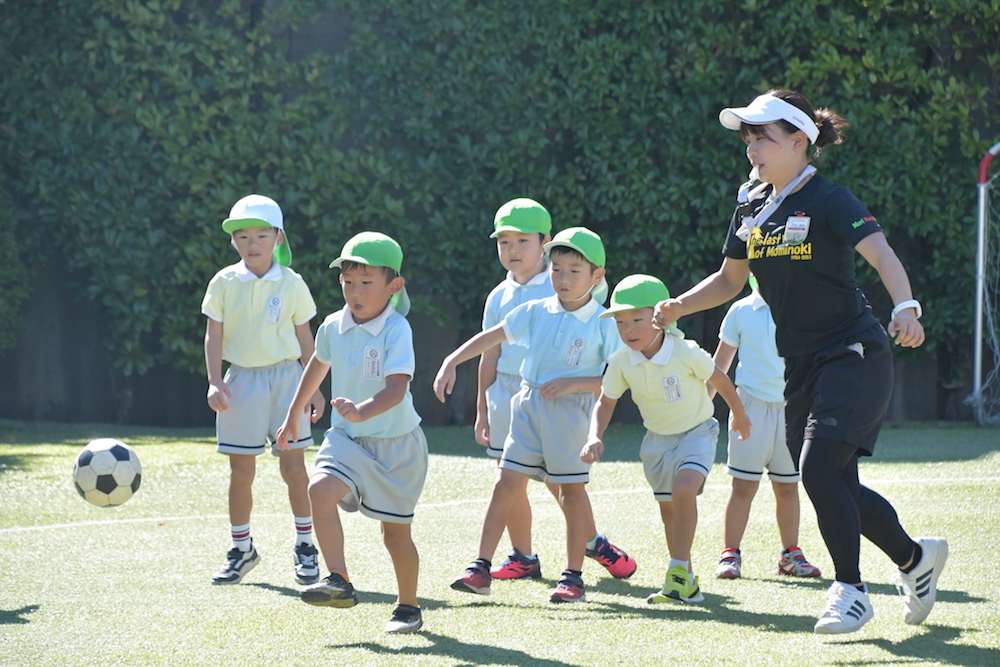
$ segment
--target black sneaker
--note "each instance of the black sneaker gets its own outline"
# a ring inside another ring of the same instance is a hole
[[[395,608],[390,619],[385,627],[385,633],[393,634],[412,633],[418,631],[422,626],[422,617],[420,608],[403,604],[399,604]]]
[[[212,578],[212,584],[238,584],[246,574],[256,566],[261,559],[251,540],[251,547],[249,551],[245,552],[235,547],[228,551],[224,565]]]
[[[319,582],[300,591],[300,599],[309,604],[317,606],[330,606],[342,608],[352,607],[357,604],[356,592],[352,584],[348,582],[340,574],[332,573]]]
[[[294,579],[298,584],[307,585],[316,583],[319,579],[320,572],[317,561],[318,551],[312,544],[303,543],[296,545],[294,552]]]

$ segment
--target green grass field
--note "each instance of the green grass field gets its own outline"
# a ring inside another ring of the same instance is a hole
[[[644,597],[662,584],[667,555],[658,513],[637,459],[641,428],[620,426],[610,429],[608,459],[594,467],[590,491],[599,527],[637,559],[639,571],[627,582],[610,578],[592,561],[585,568],[588,603],[556,606],[546,601],[564,560],[563,524],[557,506],[540,484],[529,486],[535,514],[534,544],[543,561],[543,582],[495,582],[491,598],[458,593],[448,586],[474,555],[494,468],[473,441],[470,428],[429,428],[430,470],[413,529],[422,560],[421,595],[425,624],[419,635],[388,636],[381,633],[394,599],[394,580],[376,522],[355,514],[344,516],[349,565],[361,604],[351,609],[314,608],[300,602],[291,575],[292,521],[275,460],[259,461],[252,527],[263,561],[238,587],[215,587],[208,582],[229,547],[226,503],[227,467],[209,431],[0,422],[0,665],[491,665],[954,665],[977,667],[1000,665],[1000,579],[995,568],[1000,519],[996,506],[1000,484],[1000,431],[960,425],[919,424],[884,429],[875,460],[862,464],[862,479],[891,499],[912,535],[943,535],[952,547],[934,612],[923,627],[905,626],[889,560],[868,543],[862,543],[862,571],[873,594],[876,617],[858,633],[830,638],[811,633],[830,580],[789,580],[772,574],[779,546],[770,489],[762,485],[743,546],[745,579],[723,582],[713,578],[729,481],[722,468],[723,446],[702,498],[693,562],[707,600],[702,605],[679,608],[647,605]],[[109,509],[94,508],[78,497],[71,483],[71,468],[79,448],[94,437],[119,437],[135,447],[145,467],[141,490],[125,506]],[[812,562],[833,574],[804,493],[801,545]]]

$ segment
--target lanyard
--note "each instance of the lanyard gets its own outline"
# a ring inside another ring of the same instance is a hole
[[[789,194],[793,190],[802,182],[816,172],[815,166],[807,165],[805,169],[779,193],[776,195],[772,192],[765,201],[763,207],[752,217],[742,217],[741,226],[735,233],[742,241],[746,241],[752,228],[759,228],[769,215],[775,211]],[[742,185],[738,193],[738,204],[748,203],[759,197],[767,187],[766,183],[761,184],[751,190],[752,180]]]

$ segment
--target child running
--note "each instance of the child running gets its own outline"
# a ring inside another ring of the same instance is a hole
[[[416,366],[411,329],[405,318],[409,305],[400,271],[404,253],[394,240],[378,232],[361,232],[346,243],[340,256],[329,266],[341,268],[340,280],[346,303],[343,309],[328,316],[317,331],[316,346],[276,439],[283,449],[299,435],[295,416],[331,370],[331,403],[338,414],[326,434],[315,461],[316,469],[308,487],[316,522],[316,535],[329,575],[318,583],[302,590],[299,597],[306,603],[319,606],[352,607],[358,598],[347,572],[343,530],[337,505],[349,512],[358,511],[381,522],[383,540],[395,568],[398,592],[395,608],[384,630],[388,633],[415,633],[423,624],[417,596],[418,553],[411,536],[410,524],[426,477],[428,457],[427,445],[408,387]]]
[[[674,325],[666,331],[656,328],[653,322],[654,306],[669,297],[667,287],[656,277],[638,274],[627,277],[616,286],[609,309],[599,317],[613,318],[625,347],[611,357],[591,423],[589,437],[579,456],[587,464],[599,461],[605,449],[602,439],[620,397],[629,389],[648,431],[641,444],[640,455],[646,477],[658,502],[670,558],[665,582],[661,590],[648,596],[647,602],[692,603],[704,600],[691,564],[691,552],[697,524],[697,500],[714,460],[718,439],[718,425],[706,387],[706,381],[721,394],[731,408],[733,429],[740,433],[741,440],[750,436],[751,425],[730,379],[717,368],[709,355],[692,341],[687,341]]]
[[[607,359],[621,346],[611,323],[598,317],[605,309],[591,294],[604,283],[606,253],[599,235],[583,227],[565,229],[543,247],[549,251],[551,280],[556,295],[519,306],[509,313],[503,322],[473,337],[445,359],[434,381],[434,391],[442,403],[454,387],[456,366],[506,342],[528,347],[521,369],[521,388],[512,400],[510,429],[500,461],[500,470],[482,527],[478,556],[451,588],[483,595],[491,594],[491,563],[515,498],[524,493],[529,478],[554,483],[567,528],[567,565],[549,599],[559,604],[586,600],[582,571],[584,555],[597,559],[614,577],[627,578],[636,571],[635,561],[596,531],[591,505],[586,490],[590,465],[579,460],[579,449],[586,440],[589,418]]]
[[[738,349],[740,351],[736,374],[737,393],[754,427],[752,436],[745,440],[737,439],[736,430],[729,429],[727,472],[734,479],[726,509],[724,535],[725,547],[720,556],[716,578],[735,579],[742,577],[742,556],[740,545],[748,522],[751,505],[766,467],[775,498],[777,524],[783,548],[778,559],[777,574],[801,577],[820,577],[820,570],[808,562],[798,545],[800,510],[798,491],[799,473],[785,443],[785,429],[783,361],[778,354],[774,338],[775,326],[767,304],[760,295],[756,279],[750,275],[751,294],[733,303],[721,324],[718,345],[713,358],[720,371],[727,374]]]
[[[300,436],[280,451],[274,436],[288,409],[305,364],[313,352],[314,343],[310,323],[317,310],[310,292],[300,275],[290,269],[291,253],[284,231],[283,215],[277,203],[269,197],[253,194],[238,200],[222,225],[242,260],[219,271],[210,282],[201,308],[208,321],[204,345],[208,380],[207,403],[216,413],[217,451],[229,456],[230,474],[228,497],[232,544],[221,569],[212,577],[212,584],[235,585],[261,561],[251,536],[252,485],[256,470],[256,457],[263,454],[269,439],[271,453],[278,458],[282,478],[287,486],[296,532],[293,556],[295,582],[302,584],[315,583],[319,577],[317,552],[312,540],[312,523],[304,451],[313,441],[309,426],[323,415],[325,400],[316,386],[292,414]],[[224,377],[221,371],[224,360],[231,363]]]
[[[507,270],[507,277],[490,292],[486,300],[482,327],[484,331],[501,323],[514,308],[530,301],[554,295],[545,256],[544,244],[550,241],[551,215],[541,204],[529,198],[518,198],[505,203],[495,214],[492,238],[496,239],[497,253],[502,266]],[[519,391],[521,382],[520,370],[527,349],[504,341],[500,346],[491,348],[481,355],[479,366],[476,421],[474,431],[477,442],[486,447],[487,454],[499,461],[510,427],[512,398]],[[525,487],[525,493],[513,499],[506,525],[512,549],[505,561],[491,569],[490,575],[496,579],[541,578],[540,561],[531,546],[532,514]]]

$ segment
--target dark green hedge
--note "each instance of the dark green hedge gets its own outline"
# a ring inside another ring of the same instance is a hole
[[[795,87],[852,122],[848,143],[825,152],[819,168],[870,204],[906,264],[925,309],[931,351],[959,359],[969,347],[973,274],[975,166],[981,153],[1000,136],[996,102],[1000,84],[1000,3],[947,1],[657,2],[518,0],[496,3],[393,0],[242,2],[66,0],[0,3],[3,191],[25,266],[64,261],[78,277],[80,296],[101,300],[107,316],[109,348],[126,376],[160,363],[195,369],[202,367],[200,298],[213,271],[236,259],[218,225],[236,199],[252,190],[273,196],[284,209],[298,268],[310,284],[324,313],[338,306],[335,273],[325,268],[351,233],[378,228],[402,242],[416,307],[474,324],[485,294],[501,273],[487,237],[495,208],[516,195],[535,197],[552,211],[556,228],[583,224],[600,232],[608,244],[610,280],[641,270],[659,275],[678,291],[716,267],[734,190],[747,171],[740,140],[716,122],[721,106],[745,103],[770,86]],[[18,301],[10,298],[30,273],[0,271],[4,309]],[[315,24],[330,32],[312,54],[295,27]],[[879,287],[869,291],[883,320],[890,304]]]

